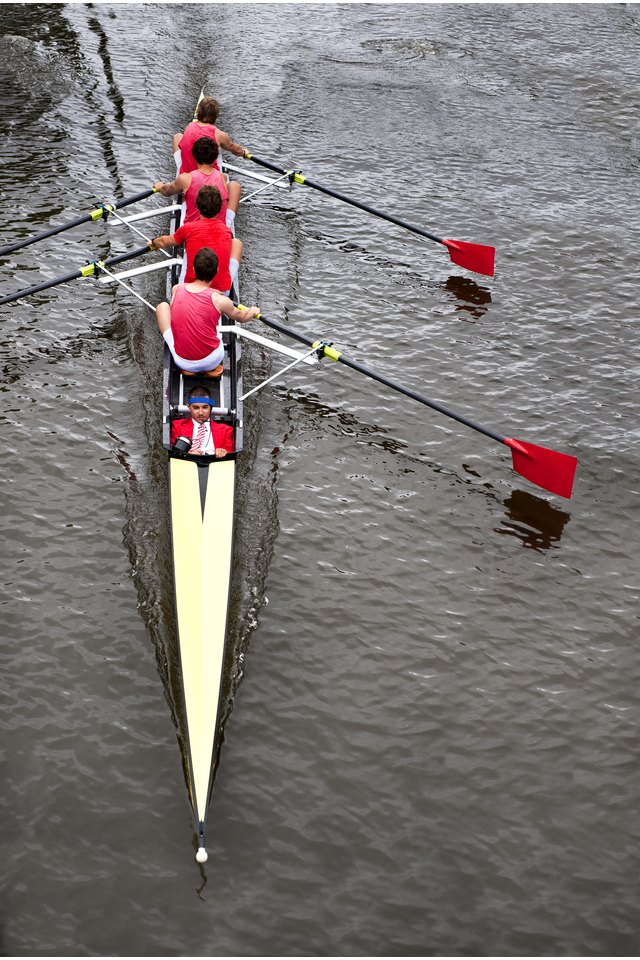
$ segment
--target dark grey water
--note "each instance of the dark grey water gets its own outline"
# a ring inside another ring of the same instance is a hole
[[[134,193],[170,171],[169,136],[185,124],[202,85],[224,102],[223,126],[254,151],[403,216],[438,234],[497,245],[497,277],[486,281],[453,267],[443,249],[300,188],[244,210],[238,226],[245,243],[244,298],[310,332],[332,338],[351,354],[500,432],[577,454],[581,461],[573,501],[547,495],[512,472],[508,450],[335,365],[298,369],[251,404],[241,482],[229,717],[213,801],[206,875],[193,861],[193,828],[174,721],[176,680],[164,458],[159,439],[160,345],[146,308],[124,294],[75,282],[1,310],[0,350],[3,461],[2,734],[2,951],[11,955],[634,955],[640,934],[638,615],[637,222],[639,9],[634,5],[37,5],[0,7],[2,243],[31,234],[114,197]],[[0,260],[2,295],[139,242],[98,224]],[[250,381],[269,371],[269,358],[252,351]],[[160,296],[160,280],[139,283],[146,296]]]

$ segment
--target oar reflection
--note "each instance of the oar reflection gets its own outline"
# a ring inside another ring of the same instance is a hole
[[[564,529],[570,518],[569,514],[543,499],[523,490],[515,490],[504,502],[506,517],[501,526],[494,529],[497,534],[517,538],[524,547],[538,551],[546,551],[558,544],[563,534]]]

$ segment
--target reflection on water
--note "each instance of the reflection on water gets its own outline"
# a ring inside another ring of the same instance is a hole
[[[404,442],[392,439],[386,440],[387,431],[378,425],[367,423],[349,411],[333,406],[317,394],[302,391],[291,388],[281,389],[281,396],[293,401],[311,417],[316,417],[331,423],[326,428],[338,436],[356,437],[360,439],[371,436],[385,435],[384,443],[388,442],[388,449],[396,451],[407,447]]]
[[[109,38],[99,19],[92,16],[88,21],[87,26],[97,36],[99,43],[98,51],[103,67],[107,84],[107,93],[114,108],[114,118],[119,124],[123,124],[125,118],[124,99],[119,89],[114,76],[114,72],[109,51]]]
[[[469,319],[469,315],[474,320],[480,320],[487,311],[487,305],[492,302],[490,289],[480,285],[471,278],[451,275],[444,286],[447,291],[451,292],[458,301],[455,305],[455,310],[460,313],[469,314],[461,319]]]
[[[495,532],[503,535],[515,537],[521,541],[524,546],[539,551],[550,549],[555,544],[559,543],[570,515],[554,506],[549,502],[528,492],[515,490],[505,501],[507,516],[501,527],[495,528]]]

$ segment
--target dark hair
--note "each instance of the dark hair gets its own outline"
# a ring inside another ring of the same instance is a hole
[[[219,156],[219,150],[217,142],[212,137],[202,137],[195,141],[192,150],[193,156],[197,164],[213,164]]]
[[[204,386],[199,387],[194,387],[190,389],[188,397],[189,403],[193,397],[201,397],[211,399],[211,393],[208,387]]]
[[[214,125],[219,115],[220,109],[220,104],[214,98],[206,96],[199,103],[196,110],[196,120],[200,122]]]
[[[202,247],[194,257],[193,266],[196,279],[206,282],[212,282],[218,271],[218,257],[212,249],[207,247]]]
[[[211,219],[215,218],[222,208],[222,197],[218,188],[206,185],[200,188],[196,197],[196,206],[201,215],[207,219]]]

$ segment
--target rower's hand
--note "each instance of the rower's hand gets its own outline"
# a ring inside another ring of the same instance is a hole
[[[163,182],[155,182],[154,185],[154,190],[164,196],[166,196],[165,189],[168,185],[167,183]]]
[[[247,308],[242,309],[242,316],[239,322],[244,323],[257,318],[260,316],[260,308],[256,306],[254,306]]]
[[[228,452],[224,449],[216,448],[215,453],[216,458],[222,458],[226,456]]]

